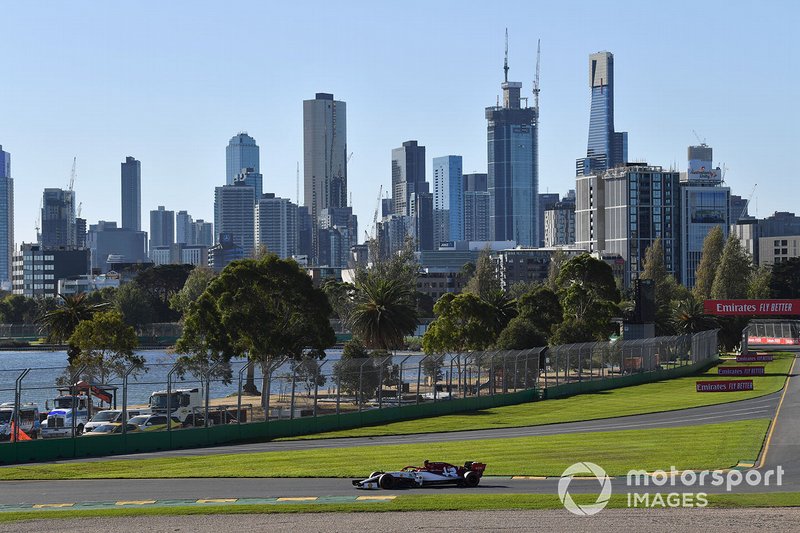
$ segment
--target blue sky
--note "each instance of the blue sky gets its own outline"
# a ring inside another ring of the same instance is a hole
[[[142,161],[143,230],[149,227],[148,211],[161,205],[212,221],[214,187],[225,183],[225,147],[232,134],[247,130],[260,144],[264,190],[295,199],[295,163],[302,165],[302,101],[325,91],[348,103],[349,186],[362,231],[370,226],[380,184],[389,185],[391,149],[412,138],[427,147],[429,181],[431,157],[462,154],[465,171],[486,171],[486,124],[483,107],[495,104],[502,78],[504,28],[509,27],[511,80],[523,82],[529,95],[534,72],[537,39],[541,38],[540,192],[565,192],[574,186],[574,159],[585,154],[589,111],[588,54],[605,49],[615,53],[616,130],[629,132],[629,158],[685,170],[686,146],[697,143],[693,129],[714,148],[714,160],[728,166],[726,180],[736,194],[747,196],[758,183],[750,211],[763,217],[777,210],[796,211],[797,182],[791,162],[800,144],[796,29],[800,10],[793,1],[668,2],[617,1],[505,2],[434,1],[374,2],[212,2],[190,1],[72,2],[5,2],[2,7],[0,143],[11,155],[16,191],[16,241],[31,242],[43,187],[67,187],[73,155],[78,157],[76,191],[87,221],[120,220],[119,165],[128,154]]]

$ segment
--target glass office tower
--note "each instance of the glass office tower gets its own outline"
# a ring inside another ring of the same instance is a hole
[[[233,184],[237,176],[244,168],[251,168],[256,173],[260,173],[260,150],[254,138],[243,132],[231,138],[226,149],[226,184],[231,185]]]
[[[137,231],[141,231],[141,165],[139,161],[129,155],[121,165],[121,204],[122,228]]]
[[[522,106],[520,95],[522,84],[517,82],[508,82],[506,69],[506,80],[501,86],[504,94],[503,105],[486,108],[485,115],[488,121],[487,135],[488,147],[488,189],[492,199],[490,215],[492,240],[512,240],[525,247],[535,247],[539,244],[538,227],[538,110],[534,107]]]
[[[614,132],[614,61],[613,54],[604,51],[590,55],[590,78],[591,98],[590,119],[586,158],[578,159],[576,163],[576,172],[578,176],[584,175],[597,174],[625,163],[627,159],[627,132]]]
[[[10,289],[12,277],[12,261],[14,250],[14,199],[13,180],[11,176],[11,161],[10,152],[4,152],[0,144],[0,286],[5,290]]]

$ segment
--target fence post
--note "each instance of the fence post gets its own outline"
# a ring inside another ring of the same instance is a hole
[[[454,358],[451,354],[449,372],[447,382],[448,400],[453,400],[452,392],[453,370],[453,361],[460,357],[460,355],[456,355]]]
[[[341,373],[345,371],[344,366],[345,365],[341,365],[342,371],[341,372],[337,372],[336,379],[336,415],[340,414],[341,390]],[[341,359],[339,363],[341,364]]]
[[[219,362],[214,365],[206,372],[205,379],[205,399],[204,422],[204,428],[209,428],[209,412],[210,392],[210,388],[211,376],[213,372],[223,364],[223,362]]]
[[[178,363],[175,363],[170,370],[167,375],[167,410],[166,414],[167,424],[167,431],[171,431],[171,407],[172,409],[171,400],[171,394],[172,376],[179,366]]]
[[[122,433],[124,436],[127,432],[127,422],[128,418],[127,414],[128,410],[128,379],[133,370],[141,366],[134,364],[129,367],[125,372],[123,376],[122,405]]]
[[[15,446],[19,438],[19,430],[20,418],[19,414],[22,401],[22,381],[26,375],[32,370],[28,368],[22,371],[22,373],[15,379],[15,388],[14,411],[12,419],[14,430],[11,439]]]
[[[75,389],[75,384],[79,378],[81,373],[86,369],[86,365],[82,365],[71,377],[70,382],[71,410],[72,419],[71,422],[71,436],[73,439],[77,437],[76,432],[76,413],[77,401]],[[91,391],[88,390],[87,401],[91,401]]]
[[[297,361],[293,361],[291,365],[292,372],[291,385],[290,408],[290,420],[294,419],[295,405],[296,379],[296,372],[297,368],[296,365]]]
[[[328,363],[327,359],[320,364],[316,366],[314,378],[314,395],[313,416],[316,417],[318,416],[318,401],[319,379],[321,369]]]
[[[515,393],[518,389],[519,382],[518,369],[518,358],[522,355],[522,351],[519,351],[515,357],[514,358],[514,378],[513,383]]]
[[[242,395],[242,390],[243,374],[245,371],[249,371],[250,367],[255,363],[252,360],[248,360],[244,366],[239,370],[238,375],[237,402],[237,424],[241,424],[241,417]],[[265,420],[267,418],[265,412]],[[251,416],[252,414],[252,408],[251,410]]]
[[[397,390],[397,407],[401,406],[402,394],[403,372],[403,368],[406,361],[413,356],[409,355],[402,359],[399,365],[398,377]]]
[[[358,402],[358,411],[361,412],[363,405],[363,368],[366,363],[371,363],[372,362],[370,358],[366,358],[366,360],[360,365],[359,370],[359,379]]]
[[[417,379],[416,400],[416,404],[419,405],[420,401],[420,390],[422,370],[422,363],[432,355],[426,355],[419,361],[418,366]]]

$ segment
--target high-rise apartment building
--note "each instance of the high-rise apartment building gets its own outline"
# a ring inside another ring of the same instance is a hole
[[[535,246],[540,247],[545,246],[545,214],[547,210],[552,209],[553,206],[560,201],[560,197],[558,193],[538,193],[538,217],[537,222],[539,241]]]
[[[9,152],[4,151],[0,144],[0,286],[5,290],[9,290],[12,279],[12,263],[14,252],[14,193],[13,180],[11,176],[11,156]]]
[[[586,157],[576,160],[576,176],[598,174],[604,171],[625,163],[627,159],[627,132],[615,132],[614,125],[614,56],[609,52],[604,51],[589,55],[589,77],[591,93],[591,102],[589,131]]]
[[[512,240],[525,247],[533,247],[539,243],[538,224],[538,108],[530,106],[521,97],[522,83],[508,81],[508,65],[506,56],[504,81],[501,85],[503,96],[503,104],[486,108],[488,157],[488,190],[492,197],[490,223],[493,241]]]
[[[260,198],[255,207],[255,246],[258,248],[263,246],[268,251],[276,254],[283,259],[289,258],[297,254],[297,206],[288,199],[276,197],[274,193],[265,193]]]
[[[195,244],[193,222],[192,217],[187,211],[183,210],[177,212],[175,219],[175,243],[187,245]]]
[[[472,174],[464,174],[463,178],[464,188],[464,235],[463,239],[467,241],[491,241],[490,215],[491,207],[491,197],[487,187],[487,173],[474,173]]]
[[[624,167],[618,167],[603,174],[602,181],[604,205],[602,220],[604,243],[595,250],[618,255],[625,261],[624,286],[630,288],[632,281],[638,279],[643,270],[646,250],[660,237],[664,251],[664,263],[668,272],[677,279],[681,279],[681,242],[680,172],[665,170],[661,167],[642,164],[632,165]]]
[[[241,132],[231,138],[226,149],[226,184],[232,185],[237,177],[244,168],[251,168],[256,173],[260,173],[260,150],[255,140],[245,132]]]
[[[175,243],[175,215],[173,210],[165,210],[165,206],[158,206],[158,209],[150,211],[150,247],[151,249],[157,246],[167,246]]]
[[[701,259],[705,238],[714,227],[720,226],[726,239],[732,222],[730,215],[730,188],[722,185],[722,169],[712,167],[712,148],[704,144],[699,146],[689,146],[688,151],[688,169],[686,174],[681,176],[680,188],[681,222],[681,275],[680,282],[688,288],[694,288],[696,271]]]
[[[559,201],[551,206],[545,213],[544,228],[544,247],[571,246],[575,244],[575,202]]]
[[[411,217],[405,226],[410,230],[409,234],[416,241],[416,250],[433,250],[433,228],[434,224],[433,205],[433,196],[429,189],[429,184],[426,180],[425,153],[425,147],[419,145],[416,140],[411,140],[402,143],[401,147],[392,150],[391,170],[392,182],[392,204],[395,214],[399,216]]]
[[[315,229],[319,227],[319,217],[323,209],[347,206],[347,149],[346,102],[334,100],[333,94],[317,93],[314,100],[304,100],[303,105],[304,159],[304,204],[309,208],[313,226],[312,237],[312,254],[316,254],[318,243]]]
[[[442,157],[433,158],[433,241],[434,249],[437,249],[440,242],[464,240],[464,211],[462,157],[454,154]]]
[[[256,203],[263,193],[263,176],[253,168],[243,168],[238,174],[235,179],[243,182],[247,186],[254,188],[254,200]]]
[[[121,165],[121,205],[122,229],[127,229],[137,231],[141,231],[141,162],[132,157],[128,156],[125,161]]]
[[[254,189],[237,180],[233,184],[215,188],[214,221],[214,228],[217,234],[227,234],[237,246],[241,247],[245,256],[250,256],[254,249]]]
[[[50,249],[69,248],[77,246],[75,192],[71,190],[64,190],[56,188],[45,188],[43,195],[41,218],[41,228],[40,243],[43,249]]]
[[[203,219],[198,219],[192,223],[192,244],[201,245],[208,247],[214,246],[214,238],[213,223],[204,221]]]

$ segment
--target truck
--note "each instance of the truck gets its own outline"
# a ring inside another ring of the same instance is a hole
[[[197,388],[179,389],[171,390],[168,397],[167,390],[155,391],[150,395],[149,406],[153,414],[168,415],[173,419],[178,419],[183,426],[205,426],[205,414],[204,395],[202,390]],[[247,422],[247,409],[252,409],[252,405],[242,405],[241,411],[234,405],[222,405],[210,406],[208,414],[208,425],[223,424],[233,422]]]
[[[14,422],[18,420],[18,430],[31,439],[36,439],[40,433],[40,418],[38,406],[33,403],[26,403],[19,406],[17,417],[15,411],[15,405],[12,401],[0,404],[0,441],[7,441],[15,439],[14,430]],[[19,441],[25,437],[18,434]]]
[[[63,395],[53,399],[53,409],[48,412],[46,420],[41,423],[41,438],[59,438],[82,434],[85,426],[94,412],[90,397],[84,393],[75,395]],[[73,425],[76,431],[73,435]]]
[[[73,385],[58,388],[59,396],[52,400],[54,408],[48,412],[46,420],[41,423],[41,438],[54,438],[78,436],[83,433],[86,425],[96,412],[103,410],[102,404],[106,403],[110,405],[117,387],[105,385],[90,385],[84,381],[79,381]],[[93,398],[97,398],[100,402],[95,406]],[[46,404],[47,409],[49,405],[49,400]]]

